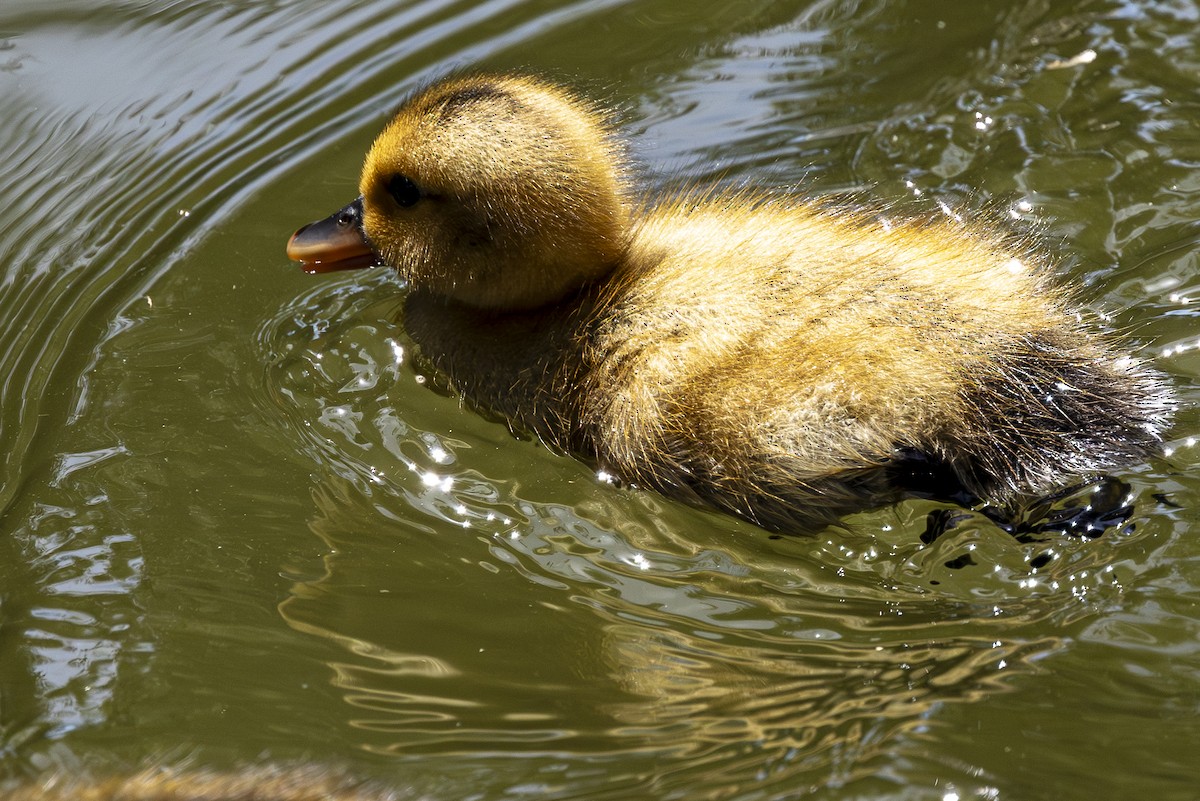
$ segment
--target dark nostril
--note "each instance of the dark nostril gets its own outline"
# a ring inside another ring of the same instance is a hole
[[[362,218],[362,199],[359,198],[347,206],[338,213],[335,219],[336,224],[340,229],[357,228],[360,226]]]

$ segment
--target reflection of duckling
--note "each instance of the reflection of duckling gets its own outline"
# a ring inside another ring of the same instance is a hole
[[[243,769],[235,772],[221,773],[163,767],[150,768],[128,776],[100,779],[68,776],[64,774],[51,775],[36,783],[0,790],[0,801],[400,801],[414,796],[371,785],[325,769],[310,766],[290,767],[269,766]]]
[[[1067,476],[1115,468],[1144,458],[1159,441],[1173,403],[1163,379],[1148,367],[1118,352],[1084,324],[1032,254],[1008,249],[986,233],[953,223],[886,223],[870,213],[804,201],[786,202],[743,194],[697,193],[649,203],[633,200],[618,149],[601,113],[553,86],[525,77],[466,77],[432,85],[403,104],[366,156],[358,202],[294,234],[287,252],[315,272],[363,262],[373,251],[411,284],[405,325],[429,357],[476,403],[504,414],[559,447],[590,453],[606,470],[674,495],[703,500],[771,527],[788,527],[853,507],[883,484],[881,467],[916,460],[947,469],[972,494],[1000,501],[1053,488]]]

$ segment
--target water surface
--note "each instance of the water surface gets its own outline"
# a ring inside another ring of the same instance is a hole
[[[533,69],[616,106],[647,188],[716,180],[799,193],[862,192],[937,213],[972,215],[1040,238],[1089,306],[1131,337],[1131,347],[1174,376],[1187,407],[1196,399],[1200,143],[1200,7],[1191,2],[638,2],[122,2],[9,0],[0,11],[0,315],[0,761],[0,778],[28,777],[53,767],[106,773],[157,759],[220,768],[266,760],[314,760],[438,798],[517,799],[995,799],[1192,798],[1200,778],[1200,589],[1194,411],[1181,412],[1165,457],[1115,476],[1097,501],[1134,508],[1097,537],[1051,531],[1016,539],[973,512],[929,544],[920,536],[951,507],[917,500],[847,518],[845,530],[779,539],[742,522],[620,487],[465,407],[424,369],[399,323],[404,287],[385,271],[306,277],[282,255],[288,233],[353,197],[361,157],[391,108],[420,83],[459,68]]]

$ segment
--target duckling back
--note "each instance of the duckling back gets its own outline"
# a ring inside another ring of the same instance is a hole
[[[636,227],[629,258],[609,287],[585,357],[587,389],[579,416],[588,448],[618,474],[635,475],[663,490],[695,496],[774,528],[786,528],[854,507],[881,490],[882,468],[900,459],[923,458],[947,467],[971,494],[999,502],[1056,488],[1063,479],[1112,469],[1145,457],[1158,444],[1172,404],[1160,376],[1111,347],[1081,323],[1032,253],[1016,253],[961,225],[891,224],[852,209],[769,205],[734,197],[705,203],[673,202],[649,212]]]

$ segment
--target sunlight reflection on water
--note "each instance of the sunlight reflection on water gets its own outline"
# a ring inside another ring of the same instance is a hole
[[[482,798],[1090,798],[1137,793],[1165,798],[1195,784],[1193,697],[1200,663],[1194,610],[1196,414],[1197,183],[1195,5],[1128,2],[959,6],[942,2],[648,3],[124,3],[105,6],[79,0],[54,6],[17,1],[0,9],[0,165],[4,165],[0,376],[4,535],[0,550],[0,670],[4,684],[0,779],[60,764],[64,750],[101,765],[127,766],[181,749],[202,763],[234,764],[266,756],[331,759],[402,784]],[[845,530],[777,539],[736,520],[670,503],[518,437],[459,402],[403,334],[403,287],[384,272],[313,280],[283,262],[286,234],[353,193],[361,154],[389,109],[417,82],[474,63],[490,68],[533,67],[618,104],[648,185],[714,180],[822,193],[852,190],[985,218],[996,211],[1047,243],[1082,290],[1181,382],[1186,404],[1165,459],[1120,475],[1115,506],[1133,510],[1097,538],[1041,530],[1010,537],[983,514],[918,500],[850,517]]]

